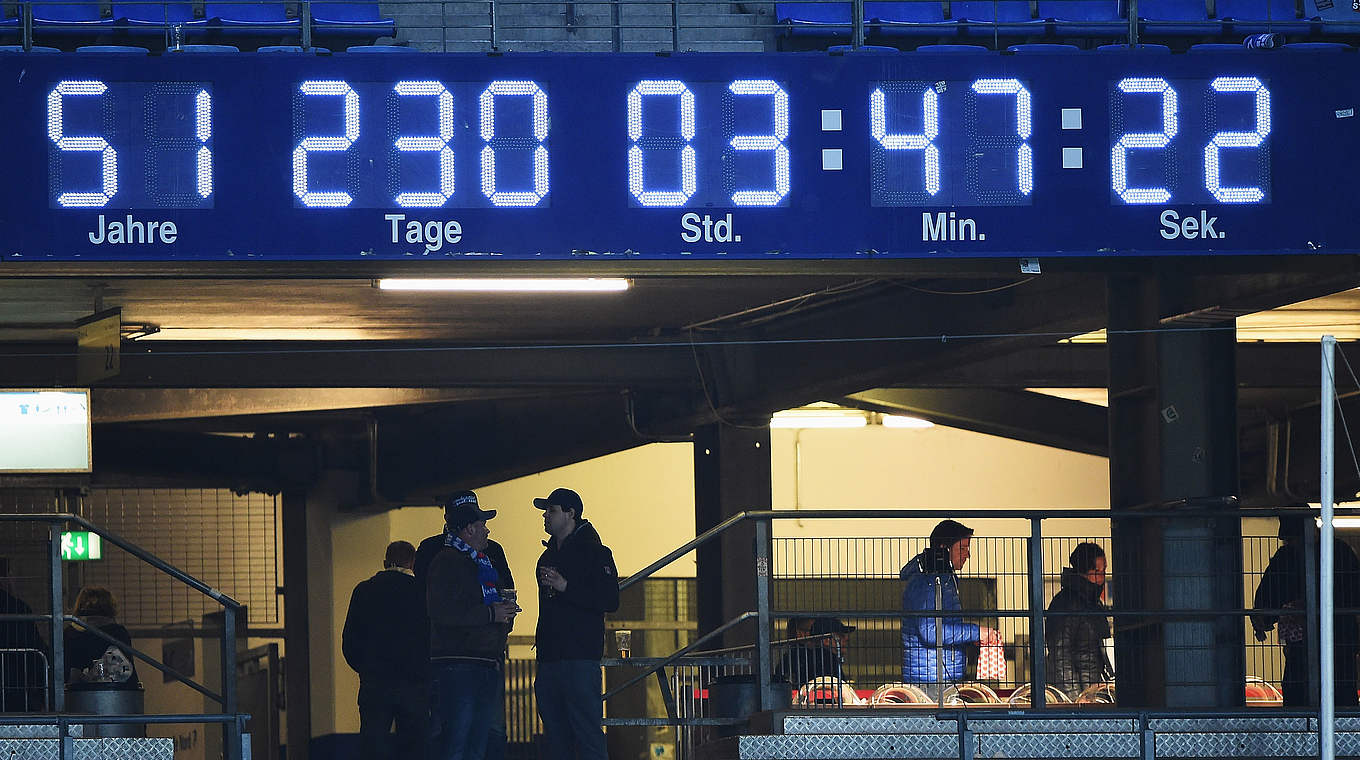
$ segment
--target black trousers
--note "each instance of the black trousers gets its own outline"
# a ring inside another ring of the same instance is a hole
[[[1282,682],[1283,704],[1287,707],[1306,707],[1310,705],[1307,644],[1301,643],[1284,646],[1285,667]],[[1351,645],[1337,645],[1335,649],[1335,705],[1340,706],[1357,706],[1357,678],[1356,647]]]
[[[358,698],[360,721],[361,760],[420,760],[424,757],[428,714],[428,686],[423,682],[361,680]],[[394,745],[389,733],[395,722],[396,740]]]

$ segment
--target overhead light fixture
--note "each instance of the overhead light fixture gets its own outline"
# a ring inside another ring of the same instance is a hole
[[[891,415],[885,414],[881,416],[881,422],[882,426],[890,428],[913,429],[928,429],[934,427],[934,423],[928,420],[915,417],[900,415]]]
[[[623,278],[385,278],[377,280],[377,287],[382,290],[452,292],[565,293],[592,292],[620,292],[630,289],[630,280]]]
[[[865,413],[861,410],[840,408],[803,408],[777,412],[772,416],[770,427],[776,429],[819,428],[823,429],[836,428],[844,429],[865,427],[868,421]]]

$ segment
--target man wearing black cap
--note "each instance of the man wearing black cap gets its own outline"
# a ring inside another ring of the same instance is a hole
[[[601,727],[602,713],[600,663],[604,647],[604,615],[619,609],[618,577],[612,554],[602,543],[593,526],[582,517],[583,505],[577,492],[558,487],[545,498],[534,498],[534,506],[544,511],[544,529],[551,537],[537,564],[540,610],[536,635],[537,669],[535,692],[544,730],[543,747],[550,759],[608,760],[607,750]]]
[[[820,677],[827,676],[843,679],[844,650],[850,633],[857,628],[846,625],[836,618],[820,617],[813,619],[810,634],[812,638],[800,645],[789,648],[781,660],[781,672],[795,688]]]
[[[1001,638],[997,630],[965,622],[957,616],[903,614],[901,621],[903,652],[903,681],[919,686],[934,698],[939,698],[942,687],[961,681],[965,673],[966,657],[963,647],[976,644],[1001,644]],[[943,520],[932,531],[927,549],[916,556],[901,569],[900,576],[905,582],[903,597],[903,613],[935,611],[952,612],[962,609],[955,574],[969,559],[973,530],[953,520]],[[936,603],[937,587],[942,601],[938,607]],[[940,622],[940,630],[936,630],[937,618]]]
[[[465,491],[454,495],[445,506],[448,550],[437,553],[430,561],[426,582],[426,604],[430,622],[430,656],[432,676],[431,731],[428,760],[483,760],[491,726],[508,634],[519,606],[502,598],[501,592],[507,588],[485,551],[490,536],[485,522],[497,515],[495,510],[480,510],[475,493]]]
[[[484,760],[503,760],[506,755],[508,740],[505,716],[504,683],[502,678],[498,683],[498,691],[493,700],[492,720]],[[430,564],[436,555],[450,548],[450,538],[454,535],[446,524],[443,532],[428,537],[421,541],[416,551],[413,567],[414,574],[422,590],[421,596],[423,605],[425,584]],[[505,589],[515,589],[514,580],[503,547],[493,539],[488,539],[484,552],[490,559],[500,578],[501,587]],[[449,502],[468,495],[477,496],[471,491],[460,491],[449,497]]]

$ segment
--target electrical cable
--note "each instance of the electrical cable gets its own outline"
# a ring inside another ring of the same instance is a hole
[[[968,291],[945,291],[929,289],[902,282],[893,282],[896,286],[922,293],[932,295],[955,296],[967,296],[991,294],[1036,281],[1036,278],[1025,278],[1008,284],[988,289]]]

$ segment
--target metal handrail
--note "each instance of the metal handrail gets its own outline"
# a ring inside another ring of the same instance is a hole
[[[115,534],[73,513],[37,514],[20,514],[0,514],[0,522],[38,522],[52,524],[74,523],[101,536],[105,540],[190,587],[237,611],[244,610],[244,605],[204,582],[176,568],[158,557]]]
[[[601,700],[606,701],[627,688],[641,681],[665,667],[679,660],[705,642],[731,629],[741,623],[759,616],[757,611],[747,611],[728,621],[686,646],[644,669],[641,673],[602,695]]]
[[[71,622],[93,633],[99,638],[129,651],[136,657],[222,704],[223,712],[216,716],[167,716],[178,719],[168,720],[163,716],[124,716],[112,722],[133,722],[148,723],[219,722],[223,723],[225,760],[242,760],[244,723],[250,716],[237,712],[236,673],[236,615],[245,609],[241,603],[135,544],[73,513],[0,514],[0,522],[21,522],[45,524],[49,527],[48,545],[50,614],[37,618],[49,620],[51,629],[52,708],[55,714],[50,716],[28,716],[27,723],[56,724],[64,739],[58,743],[58,760],[67,760],[71,750],[70,743],[64,736],[66,726],[74,721],[65,711],[65,653],[63,623]],[[62,527],[73,524],[93,533],[136,558],[219,603],[223,612],[223,627],[221,643],[222,694],[216,694],[144,653],[109,636],[78,617],[63,614],[63,562],[60,552]],[[82,720],[76,722],[101,722]]]

